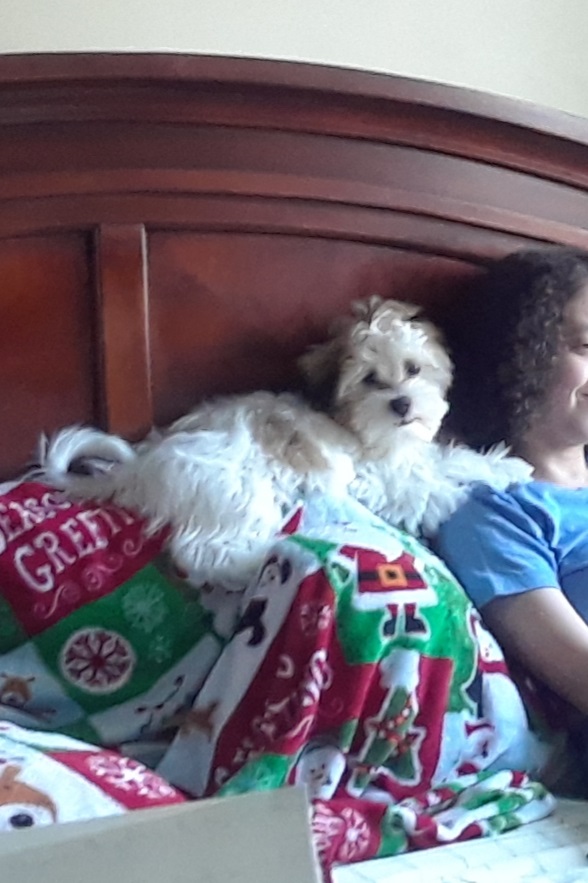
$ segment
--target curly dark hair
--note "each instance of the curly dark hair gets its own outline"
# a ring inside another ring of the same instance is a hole
[[[503,440],[514,446],[522,439],[547,390],[560,348],[564,310],[567,303],[588,281],[588,252],[565,246],[545,246],[516,252],[490,265],[464,303],[457,322],[447,333],[455,365],[455,380],[451,396],[450,429],[473,447],[484,448]]]

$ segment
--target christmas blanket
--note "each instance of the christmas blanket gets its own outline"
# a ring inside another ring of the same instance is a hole
[[[496,833],[549,814],[554,799],[528,776],[543,765],[548,749],[531,730],[520,694],[510,677],[499,647],[483,627],[468,599],[442,563],[414,539],[391,528],[352,501],[312,498],[294,515],[243,598],[234,633],[211,670],[157,770],[165,779],[192,795],[233,794],[292,785],[305,785],[313,801],[313,832],[324,867]]]
[[[0,720],[0,833],[64,822],[121,814],[129,810],[184,802],[185,798],[153,772],[134,760],[61,735],[28,730]]]
[[[189,706],[224,644],[222,615],[215,619],[214,604],[222,606],[226,621],[232,598],[221,591],[201,593],[173,573],[163,552],[164,536],[146,534],[143,521],[135,514],[113,505],[68,500],[62,493],[32,480],[5,487],[0,496],[0,718],[24,727],[55,732],[103,746],[121,746],[147,758],[177,712]]]

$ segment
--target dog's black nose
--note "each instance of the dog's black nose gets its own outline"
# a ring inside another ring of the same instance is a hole
[[[408,412],[411,406],[411,399],[407,396],[400,396],[390,401],[390,409],[395,413],[401,417],[404,417]]]

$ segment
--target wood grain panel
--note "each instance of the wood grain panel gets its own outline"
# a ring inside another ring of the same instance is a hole
[[[282,388],[296,384],[295,359],[308,343],[321,339],[333,317],[347,308],[351,300],[374,293],[411,300],[443,310],[444,299],[455,300],[460,282],[471,277],[476,268],[463,262],[363,244],[284,236],[217,234],[183,234],[153,233],[149,240],[154,413],[157,421],[165,423],[192,406],[198,399],[211,394],[250,390],[260,387]]]
[[[35,452],[39,433],[52,431],[59,426],[74,422],[93,422],[96,416],[96,374],[93,324],[93,299],[89,277],[88,244],[84,235],[73,235],[0,241],[0,265],[2,316],[0,323],[0,477],[14,474]]]

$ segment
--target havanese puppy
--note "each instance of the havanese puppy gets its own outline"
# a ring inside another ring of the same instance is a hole
[[[163,431],[153,431],[145,441],[133,446],[120,437],[78,425],[61,430],[47,442],[42,439],[40,457],[42,478],[78,498],[111,499],[119,505],[137,511],[147,519],[147,531],[169,530],[168,547],[175,565],[186,573],[193,585],[218,584],[235,589],[243,588],[254,574],[292,507],[309,492],[343,493],[354,475],[352,460],[339,440],[341,432],[333,422],[293,394],[261,392],[207,401]],[[76,474],[78,464],[90,474]]]
[[[448,407],[447,395],[452,379],[452,364],[439,330],[420,316],[420,308],[408,303],[373,297],[354,305],[353,317],[339,320],[333,327],[331,339],[314,347],[299,360],[306,381],[308,398],[349,433],[353,441],[353,456],[356,475],[348,488],[354,496],[389,523],[417,535],[432,536],[440,525],[464,500],[474,483],[482,481],[501,490],[512,482],[529,480],[532,469],[524,460],[508,456],[507,447],[499,446],[483,454],[458,444],[441,444],[436,439]]]
[[[77,496],[113,500],[146,516],[150,530],[169,529],[169,548],[176,565],[185,570],[194,584],[211,583],[242,587],[258,568],[290,508],[308,492],[350,493],[387,521],[414,534],[430,535],[460,503],[476,480],[501,488],[529,477],[531,467],[500,449],[482,455],[462,446],[442,445],[435,440],[448,406],[446,396],[452,377],[452,365],[437,329],[420,317],[417,306],[374,297],[355,305],[353,315],[337,323],[329,340],[310,349],[299,362],[308,387],[308,401],[290,393],[259,392],[207,401],[160,433],[156,431],[135,447],[120,438],[91,428],[73,427],[62,430],[47,443],[41,459],[45,479]],[[70,471],[77,460],[110,463],[111,468],[83,476]]]

